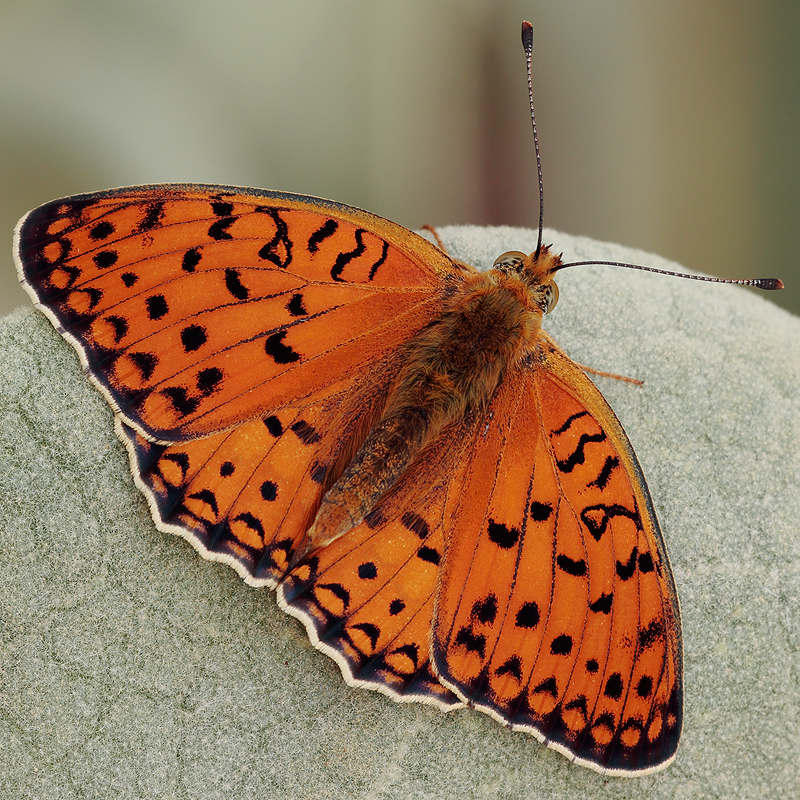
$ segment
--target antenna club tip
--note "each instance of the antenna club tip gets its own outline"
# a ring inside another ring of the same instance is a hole
[[[775,278],[758,278],[745,282],[745,285],[749,285],[762,290],[779,290],[784,288],[784,285],[781,279]]]
[[[526,52],[528,53],[532,52],[533,44],[533,27],[531,23],[523,20],[521,30],[521,37],[523,46]]]

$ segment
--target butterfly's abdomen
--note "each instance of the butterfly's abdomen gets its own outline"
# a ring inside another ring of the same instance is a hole
[[[533,345],[540,329],[541,311],[529,298],[527,287],[518,277],[494,271],[490,273],[473,273],[453,296],[441,315],[412,339],[407,346],[406,358],[381,418],[371,430],[340,478],[325,495],[315,521],[309,532],[309,548],[323,546],[359,523],[375,506],[381,497],[398,479],[421,450],[470,413],[484,413],[505,373],[516,366]]]

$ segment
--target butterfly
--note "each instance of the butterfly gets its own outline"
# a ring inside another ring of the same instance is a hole
[[[565,264],[540,239],[534,254],[503,253],[489,272],[480,272],[406,228],[360,209],[308,196],[225,186],[179,184],[131,187],[64,198],[30,211],[16,227],[15,255],[21,282],[39,308],[77,352],[87,373],[114,410],[116,431],[129,452],[132,476],[148,502],[157,528],[186,538],[205,558],[230,564],[250,585],[276,588],[279,606],[303,622],[314,645],[336,661],[349,684],[449,710],[468,705],[540,740],[578,763],[609,775],[640,775],[663,768],[674,759],[682,726],[682,649],[678,600],[663,540],[642,471],[621,425],[595,385],[541,327],[559,299],[553,275]]]
[[[468,702],[514,728],[524,729],[581,763],[612,773],[654,769],[673,757],[681,725],[681,650],[678,605],[664,545],[640,467],[620,424],[594,385],[541,328],[541,318],[556,300],[551,276],[560,259],[544,247],[539,256],[505,255],[490,273],[480,273],[405,228],[360,210],[310,197],[218,186],[160,184],[54,200],[30,213],[18,226],[17,249],[21,279],[39,307],[77,351],[89,376],[115,410],[117,431],[129,451],[134,479],[147,498],[157,527],[187,538],[203,556],[233,565],[250,585],[277,587],[280,606],[304,622],[314,644],[336,660],[349,683],[450,709]]]

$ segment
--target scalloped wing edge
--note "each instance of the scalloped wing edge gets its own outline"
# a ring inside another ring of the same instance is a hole
[[[313,619],[301,610],[289,604],[283,593],[283,584],[277,587],[276,595],[278,606],[287,614],[303,623],[310,641],[315,648],[330,658],[337,664],[346,683],[350,687],[375,691],[384,695],[398,703],[410,703],[415,702],[435,707],[445,713],[468,706],[461,697],[462,702],[448,704],[428,695],[402,694],[394,691],[387,685],[377,682],[363,680],[355,676],[345,658],[339,651],[322,641],[319,637]]]

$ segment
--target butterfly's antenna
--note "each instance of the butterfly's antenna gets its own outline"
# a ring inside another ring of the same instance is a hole
[[[526,59],[529,98],[539,185],[539,219],[537,247],[533,259],[538,259],[542,248],[544,203],[543,184],[541,161],[535,118],[532,79],[533,26],[529,21],[523,21],[521,32],[522,43],[525,51]],[[588,265],[609,265],[641,270],[690,279],[755,287],[764,290],[775,290],[785,288],[781,279],[773,278],[739,279],[727,279],[678,273],[634,264],[606,261],[585,261],[557,265],[553,272],[569,267]]]
[[[542,247],[543,225],[543,183],[540,153],[535,120],[534,105],[532,85],[532,60],[533,38],[533,27],[531,23],[523,20],[521,33],[522,43],[526,54],[527,76],[530,107],[537,166],[539,189],[539,215],[538,240],[534,260],[538,259]]]
[[[569,267],[589,265],[609,265],[641,270],[677,277],[702,281],[724,283],[755,287],[764,290],[776,290],[784,288],[783,282],[777,278],[733,279],[728,279],[680,273],[633,264],[621,262],[601,261],[584,261],[582,262],[575,262],[558,265],[553,272]]]

